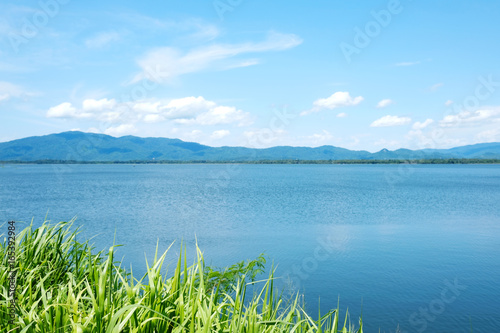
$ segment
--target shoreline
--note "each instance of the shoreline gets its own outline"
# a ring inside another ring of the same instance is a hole
[[[131,165],[140,164],[301,164],[305,165],[324,164],[338,165],[351,164],[355,165],[376,164],[388,165],[393,164],[444,164],[448,165],[457,164],[491,164],[493,165],[500,164],[500,159],[460,159],[400,159],[378,160],[295,160],[291,159],[281,160],[268,160],[246,161],[237,160],[233,161],[209,161],[205,160],[195,161],[186,161],[164,160],[157,161],[141,160],[117,161],[85,161],[63,160],[46,160],[24,161],[0,161],[0,165],[38,164],[133,164]]]

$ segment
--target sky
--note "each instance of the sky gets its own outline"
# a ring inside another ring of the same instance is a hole
[[[5,0],[0,3],[0,142],[73,130],[123,136],[179,138],[212,146],[243,146],[255,148],[286,145],[315,147],[329,145],[359,150],[446,148],[476,143],[500,141],[500,2],[496,0],[405,0],[374,1],[195,0],[142,1]]]

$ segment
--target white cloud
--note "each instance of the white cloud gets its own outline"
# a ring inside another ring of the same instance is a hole
[[[393,100],[389,99],[384,99],[380,101],[379,101],[376,107],[379,108],[384,108],[394,103]]]
[[[108,44],[112,43],[112,42],[120,40],[120,35],[116,32],[101,32],[95,36],[86,40],[85,45],[89,48],[100,48],[105,46]]]
[[[0,97],[0,102],[4,100],[10,99],[8,98],[10,97],[9,94],[1,94]]]
[[[182,133],[178,136],[184,141],[200,141],[198,140],[203,134],[204,133],[200,130],[193,130],[191,131],[186,133]]]
[[[144,122],[149,123],[156,123],[160,122],[165,121],[165,119],[162,115],[156,114],[146,114],[143,119]]]
[[[160,102],[138,102],[133,105],[133,109],[136,111],[147,114],[155,114],[160,112],[159,108],[160,106]]]
[[[223,124],[238,123],[239,126],[243,126],[250,125],[252,122],[249,117],[249,114],[240,110],[238,110],[234,107],[222,106],[217,106],[212,108],[211,108],[206,112],[200,114],[194,118],[185,118],[175,119],[174,121],[178,123],[192,125],[196,124],[201,125],[212,125]]]
[[[465,131],[461,129],[451,128],[435,128],[433,129],[429,129],[419,130],[421,129],[410,130],[406,136],[409,141],[408,141],[407,147],[413,149],[439,149],[450,148],[470,144],[474,144],[480,142],[474,138],[476,134],[475,131]]]
[[[216,140],[227,136],[230,135],[230,131],[228,130],[217,130],[212,133],[211,138]]]
[[[324,144],[329,142],[330,141],[334,138],[332,134],[328,131],[324,130],[320,133],[316,133],[310,136],[306,137],[306,138],[313,146],[324,145]]]
[[[70,103],[66,102],[49,109],[46,116],[50,118],[59,118],[90,119],[102,122],[129,124],[138,122],[151,123],[156,123],[166,121],[171,121],[182,124],[191,125],[202,125],[235,124],[239,126],[245,126],[251,124],[252,120],[249,113],[230,106],[219,105],[212,101],[207,100],[200,96],[196,97],[191,96],[167,101],[144,101],[125,103],[118,103],[116,100],[104,98],[99,100],[91,99],[84,100],[80,109],[76,108]]]
[[[207,112],[218,106],[215,102],[206,100],[202,96],[196,97],[192,96],[188,97],[176,99],[170,101],[165,105],[160,106],[160,111],[166,118],[171,119],[179,119],[190,120],[204,112]]]
[[[401,146],[401,142],[397,140],[391,140],[381,139],[374,142],[374,146],[393,149],[400,148]]]
[[[454,102],[452,100],[448,100],[445,102],[445,106],[449,106],[453,104]]]
[[[46,115],[49,118],[60,118],[91,119],[93,118],[101,121],[112,122],[119,121],[122,115],[118,110],[115,110],[117,103],[114,99],[109,100],[105,98],[100,100],[91,99],[87,99],[82,102],[82,108],[78,109],[68,102],[62,103],[49,109]]]
[[[102,133],[99,129],[94,127],[91,127],[87,129],[88,134],[89,133],[93,133],[100,134]]]
[[[410,142],[413,142],[413,146],[417,149],[434,148],[436,148],[434,140],[420,129],[414,129],[409,131],[406,137]]]
[[[359,96],[353,99],[348,92],[336,92],[329,97],[324,99],[319,99],[312,103],[316,106],[323,108],[332,109],[339,107],[356,105],[363,101],[363,97]]]
[[[474,111],[464,111],[459,113],[446,116],[438,122],[439,127],[429,126],[424,127],[428,120],[423,123],[419,126],[417,121],[407,135],[407,139],[412,143],[409,146],[420,149],[427,148],[448,148],[484,142],[496,142],[500,141],[500,107],[490,107],[486,109]]]
[[[236,123],[240,126],[243,126],[251,124],[250,114],[231,106],[225,106],[217,105],[215,102],[206,100],[202,96],[197,97],[188,97],[171,100],[165,105],[159,105],[159,111],[162,117],[166,119],[170,119],[177,123],[189,125],[211,125]]]
[[[201,47],[185,52],[175,48],[169,47],[158,48],[150,51],[137,62],[143,72],[135,76],[131,83],[137,82],[143,79],[151,79],[151,73],[154,69],[156,76],[155,81],[167,80],[185,74],[201,71],[209,68],[213,70],[224,70],[229,68],[219,62],[244,54],[253,53],[259,53],[271,51],[280,51],[292,48],[302,43],[302,39],[294,34],[285,34],[274,32],[270,32],[265,40],[261,42],[250,42],[238,44],[215,44]],[[245,65],[250,65],[256,63],[255,59],[252,63],[245,62]]]
[[[413,124],[412,128],[415,130],[421,130],[425,128],[434,122],[434,120],[432,119],[427,119],[423,122],[418,122],[418,121]]]
[[[443,118],[440,122],[440,126],[445,127],[450,127],[461,126],[470,125],[468,126],[477,125],[488,124],[494,121],[500,121],[500,108],[494,108],[490,109],[484,109],[473,111],[463,111],[457,114],[453,115],[448,115]]]
[[[407,117],[403,117],[387,115],[374,121],[370,126],[371,127],[382,127],[397,126],[406,125],[410,123],[411,122],[411,118]]]
[[[50,108],[47,113],[46,116],[50,118],[81,118],[81,116],[79,116],[77,111],[75,107],[73,107],[71,103],[65,102]]]
[[[336,92],[330,96],[331,97],[319,99],[313,102],[313,108],[303,112],[299,115],[303,116],[312,113],[321,111],[323,109],[328,109],[332,110],[339,107],[352,106],[356,105],[362,102],[365,99],[361,96],[359,96],[354,98],[350,96],[349,92]]]
[[[83,111],[95,112],[112,109],[116,107],[116,100],[113,99],[109,100],[106,98],[104,98],[99,100],[91,99],[87,99],[83,101],[82,106]]]
[[[104,132],[105,134],[118,137],[119,136],[127,135],[135,133],[137,131],[133,124],[122,124],[120,125],[115,127],[111,127],[107,128]]]
[[[273,130],[266,128],[254,129],[256,130],[245,131],[243,134],[245,141],[242,145],[246,147],[257,148],[271,147],[285,142],[285,137],[288,133],[286,130],[280,129]]]
[[[347,117],[347,114],[342,112],[342,113],[337,114],[338,119],[339,118],[343,118]]]
[[[476,135],[478,142],[500,142],[500,126],[499,128],[487,130],[481,132]]]

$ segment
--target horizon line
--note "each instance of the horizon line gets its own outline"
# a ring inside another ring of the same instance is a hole
[[[350,151],[363,152],[376,153],[384,151],[394,152],[400,150],[418,151],[429,150],[446,150],[463,147],[485,144],[500,144],[498,141],[484,142],[479,142],[470,144],[466,144],[458,146],[451,146],[447,148],[420,148],[414,149],[401,147],[395,149],[383,148],[377,151],[371,151],[364,149],[352,149],[328,144],[317,146],[305,146],[283,145],[264,147],[231,146],[227,145],[219,146],[211,146],[194,141],[186,141],[178,138],[151,136],[141,136],[129,134],[128,135],[116,136],[104,133],[86,132],[79,130],[66,130],[68,131],[39,135],[29,136],[0,142],[1,144],[36,137],[40,137],[63,134],[66,133],[80,133],[88,135],[98,135],[110,137],[117,139],[128,137],[135,137],[145,139],[151,138],[154,139],[162,139],[177,140],[189,143],[193,143],[212,148],[222,148],[226,147],[231,148],[241,148],[262,150],[282,147],[301,148],[307,148],[314,149],[322,147],[331,147],[349,150]]]

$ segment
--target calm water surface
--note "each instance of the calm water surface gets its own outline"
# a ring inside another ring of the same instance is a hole
[[[471,321],[475,332],[500,332],[500,165],[441,165],[433,166],[361,165],[48,165],[7,165],[0,169],[0,220],[33,221],[38,226],[46,214],[53,221],[68,220],[77,215],[77,224],[84,227],[84,237],[100,234],[93,240],[98,249],[108,248],[114,242],[127,245],[118,249],[127,264],[132,264],[135,272],[144,270],[144,255],[151,259],[158,239],[161,252],[174,241],[183,241],[192,253],[197,240],[208,262],[219,267],[255,257],[264,251],[278,267],[277,275],[285,277],[279,282],[286,295],[299,291],[305,294],[308,310],[316,314],[319,299],[323,310],[336,307],[339,297],[342,310],[348,307],[352,321],[356,323],[362,307],[365,332],[395,332],[398,323],[402,332],[470,332]],[[178,246],[174,246],[170,258],[175,257]]]

